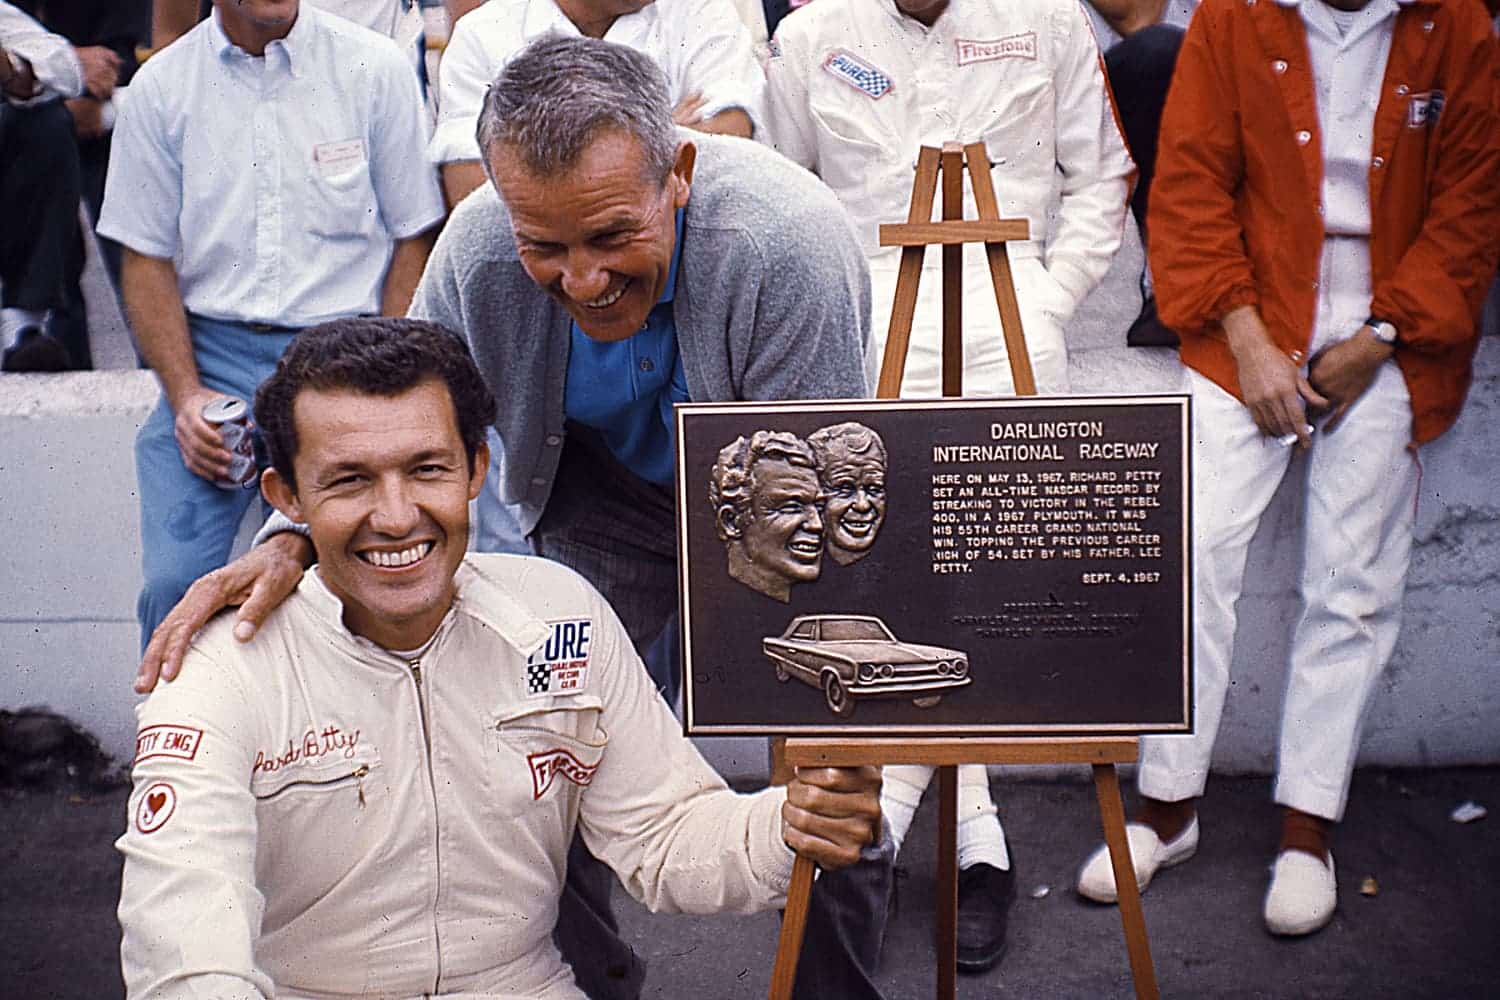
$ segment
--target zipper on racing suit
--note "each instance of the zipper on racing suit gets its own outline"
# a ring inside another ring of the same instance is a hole
[[[407,666],[413,681],[418,703],[419,719],[424,743],[426,768],[433,813],[434,852],[436,870],[432,907],[434,946],[437,958],[435,979],[431,995],[441,994],[442,963],[441,942],[438,923],[437,904],[441,888],[442,870],[441,839],[438,826],[436,783],[432,764],[430,728],[428,724],[427,709],[423,686],[420,660],[409,660]]]

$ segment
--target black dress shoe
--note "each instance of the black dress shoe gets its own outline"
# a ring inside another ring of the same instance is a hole
[[[33,328],[21,333],[17,346],[5,353],[0,369],[7,372],[61,372],[71,367],[67,350],[59,341]]]
[[[958,880],[957,965],[959,971],[972,974],[984,972],[999,963],[1006,951],[1006,935],[1009,911],[1016,895],[1014,870],[1002,870],[985,863],[979,863],[960,871]]]

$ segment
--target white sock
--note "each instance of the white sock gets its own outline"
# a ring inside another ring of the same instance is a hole
[[[997,816],[997,810],[990,793],[987,769],[984,765],[961,765],[959,769],[957,813],[957,852],[959,869],[965,869],[983,862],[1003,871],[1010,869],[1010,859],[1002,828]]]
[[[885,765],[883,769],[883,781],[881,797],[881,807],[896,853],[899,854],[903,840],[910,827],[916,810],[934,771],[933,767],[922,765]]]
[[[8,350],[18,344],[20,331],[29,327],[44,328],[47,316],[46,310],[30,310],[17,307],[6,307],[0,310],[0,349]]]

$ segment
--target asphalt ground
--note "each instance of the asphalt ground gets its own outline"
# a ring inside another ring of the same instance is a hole
[[[1227,998],[1345,998],[1405,1000],[1500,997],[1500,814],[1463,825],[1448,817],[1465,800],[1500,807],[1500,767],[1414,771],[1360,770],[1347,814],[1333,841],[1341,902],[1330,926],[1306,939],[1274,939],[1262,927],[1260,908],[1279,827],[1265,778],[1214,778],[1201,807],[1202,839],[1197,857],[1157,876],[1143,900],[1161,996]],[[0,792],[0,996],[34,999],[110,1000],[124,995],[118,968],[119,929],[114,914],[121,863],[111,844],[124,826],[125,789],[92,794]],[[999,967],[980,977],[960,977],[960,997],[1101,998],[1133,996],[1117,909],[1083,902],[1071,889],[1077,865],[1102,837],[1091,783],[1064,779],[996,781],[995,788],[1016,863],[1020,890],[1011,918],[1010,951]],[[624,934],[649,960],[645,997],[701,1000],[765,997],[779,928],[777,915],[694,917],[649,914],[621,891],[616,895]],[[932,931],[935,807],[925,803],[902,853],[897,902],[879,979],[890,1000],[933,996],[934,978]],[[1361,895],[1364,880],[1374,879],[1374,895]]]

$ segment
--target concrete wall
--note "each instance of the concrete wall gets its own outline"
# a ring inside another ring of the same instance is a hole
[[[140,579],[132,442],[158,391],[150,374],[134,371],[0,377],[0,548],[7,554],[0,601],[0,709],[44,704],[86,726],[117,757],[126,758],[133,744],[132,680],[138,646],[133,604]],[[1500,500],[1495,491],[1500,449],[1500,337],[1483,343],[1469,404],[1454,431],[1422,451],[1423,479],[1405,629],[1370,713],[1363,753],[1364,762],[1411,766],[1500,762],[1500,638]],[[1296,614],[1298,462],[1252,545],[1232,689],[1215,758],[1220,770],[1267,773],[1273,765],[1287,642]],[[1085,308],[1075,325],[1072,384],[1078,393],[1176,389],[1178,370],[1171,351],[1124,349],[1118,325],[1104,317],[1133,314],[1127,299],[1135,293],[1127,258]],[[762,740],[719,740],[706,749],[729,776],[758,776],[766,767]]]

